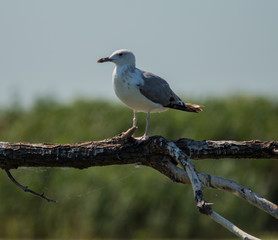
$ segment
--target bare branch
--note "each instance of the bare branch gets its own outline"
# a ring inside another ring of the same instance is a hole
[[[269,214],[278,219],[278,206],[275,204],[267,200],[250,189],[243,186],[239,184],[235,181],[212,175],[205,173],[197,173],[198,177],[202,183],[203,187],[213,188],[230,192],[253,205]],[[169,170],[164,172],[164,168],[161,168],[153,167],[174,181],[186,184],[190,184],[190,181],[186,172],[181,169],[174,164],[168,159],[164,158],[163,163],[166,167],[165,168]]]
[[[172,142],[171,142],[161,139],[161,141],[157,144],[161,149],[163,151],[174,159],[179,162],[187,174],[188,176],[193,189],[194,197],[196,205],[200,213],[206,214],[210,214],[211,210],[210,204],[206,203],[206,202],[203,198],[202,185],[200,181],[194,166],[191,161],[189,156],[185,153]]]
[[[168,177],[174,181],[187,184],[192,184],[193,191],[196,205],[199,212],[210,216],[211,218],[243,239],[257,239],[241,230],[211,209],[211,204],[206,202],[204,199],[202,191],[204,187],[215,188],[222,190],[228,191],[245,200],[275,217],[278,218],[278,206],[255,193],[251,190],[240,185],[234,181],[203,173],[198,173],[190,159],[225,158],[261,158],[278,159],[278,142],[274,141],[263,142],[258,140],[246,141],[196,141],[189,139],[182,139],[171,142],[159,136],[150,137],[147,141],[139,141],[131,137],[136,129],[131,129],[119,136],[114,138],[101,141],[72,144],[46,144],[16,143],[0,142],[0,168],[5,169],[10,179],[18,186],[25,191],[32,193],[49,201],[56,202],[45,197],[44,194],[39,194],[18,183],[10,174],[9,169],[21,167],[71,167],[81,169],[96,166],[100,166],[130,164],[141,164],[155,169]],[[183,168],[178,168],[179,163]]]
[[[261,141],[257,140],[243,141],[229,141],[231,140],[224,141],[210,141],[212,140],[197,141],[189,139],[178,139],[180,140],[175,141],[175,144],[189,155],[190,155],[191,159],[206,159],[213,158],[211,159],[224,158],[252,158],[256,159],[261,158],[278,159],[278,141]]]
[[[155,142],[160,142],[163,138],[158,136],[150,137],[148,141],[139,142],[132,138],[123,138],[117,137],[101,141],[72,144],[41,144],[0,142],[0,168],[5,169],[11,169],[24,166],[27,167],[72,167],[81,169],[96,166],[102,166],[120,164],[133,164],[139,162],[147,166],[149,161],[153,160],[158,156],[163,157],[163,151],[156,146]],[[188,139],[181,139],[173,142],[192,159],[241,158],[261,158],[278,159],[278,141],[269,141],[265,142],[259,141],[196,141]]]
[[[210,215],[211,219],[212,219],[220,224],[224,227],[226,228],[237,236],[243,239],[248,240],[260,240],[260,239],[253,236],[243,231],[236,226],[232,223],[215,212],[213,210]]]
[[[162,140],[158,145],[162,150],[167,152],[165,153],[168,154],[174,159],[179,162],[186,172],[188,176],[192,186],[196,205],[200,213],[208,215],[215,221],[242,239],[259,240],[259,239],[245,232],[223,217],[211,209],[211,203],[207,203],[203,198],[202,185],[197,172],[195,168],[190,159],[190,157],[183,152],[172,142]]]
[[[256,193],[249,188],[247,188],[237,183],[236,181],[223,178],[216,176],[211,175],[204,173],[199,173],[198,175],[203,184],[208,187],[214,188],[231,192],[235,195],[247,201],[258,208],[266,212],[274,217],[278,219],[278,206],[275,204],[267,200]]]
[[[10,172],[11,171],[5,170],[8,176],[11,181],[25,192],[28,192],[32,194],[48,201],[49,202],[57,203],[55,202],[57,201],[48,198],[43,194],[45,193],[40,194],[30,189],[26,186],[21,185],[19,182],[17,182]]]

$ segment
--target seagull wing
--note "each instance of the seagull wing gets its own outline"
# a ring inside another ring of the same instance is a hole
[[[144,84],[138,85],[140,91],[145,97],[154,102],[162,105],[163,107],[176,109],[186,111],[193,112],[197,112],[202,111],[203,106],[201,105],[187,103],[185,104],[172,90],[169,85],[164,79],[149,72],[146,72],[142,71],[142,75],[143,83]]]

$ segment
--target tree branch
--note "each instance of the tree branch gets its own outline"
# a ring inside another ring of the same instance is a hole
[[[40,194],[30,189],[26,186],[21,185],[19,182],[17,182],[10,172],[11,171],[5,170],[7,174],[7,175],[12,182],[17,186],[23,190],[23,191],[28,192],[32,194],[48,201],[49,202],[57,203],[55,202],[57,201],[48,198],[43,194],[45,193]]]
[[[46,144],[16,143],[0,142],[0,168],[5,169],[10,179],[25,191],[28,187],[24,187],[20,184],[10,175],[8,170],[20,167],[71,167],[81,169],[96,166],[100,166],[128,164],[141,164],[155,169],[175,181],[178,182],[192,185],[196,206],[200,213],[208,215],[214,220],[231,231],[238,236],[244,239],[257,239],[241,230],[211,209],[211,204],[204,200],[202,189],[206,187],[219,189],[231,192],[273,216],[278,218],[278,206],[255,193],[251,190],[240,185],[234,181],[203,173],[198,173],[190,159],[225,158],[263,158],[278,159],[278,142],[274,141],[263,142],[258,140],[246,141],[196,141],[189,139],[182,139],[175,141],[169,141],[159,136],[150,137],[147,141],[139,141],[131,137],[133,132],[131,131],[126,134],[114,138],[101,141],[72,144]],[[43,194],[37,194],[32,191],[35,195],[45,198]],[[183,168],[177,167],[179,163]]]
[[[140,162],[142,164],[148,166],[155,163],[158,156],[160,160],[164,155],[163,151],[156,145],[164,139],[159,136],[149,137],[149,140],[141,142],[131,138],[123,138],[117,137],[100,141],[71,144],[57,144],[41,143],[37,144],[27,143],[18,143],[0,142],[0,168],[5,169],[13,169],[19,167],[71,167],[80,169],[97,166],[103,166],[121,164],[132,164]],[[278,159],[278,141],[269,141],[265,142],[256,140],[248,141],[197,141],[189,139],[181,139],[173,142],[179,148],[192,159],[243,158],[261,158]]]
[[[232,223],[224,218],[215,212],[213,210],[210,215],[211,219],[212,219],[226,228],[237,236],[245,240],[259,240],[259,238],[257,238],[243,231],[236,226]]]

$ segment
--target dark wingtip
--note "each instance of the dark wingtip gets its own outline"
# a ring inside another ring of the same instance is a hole
[[[184,111],[198,113],[202,111],[202,108],[205,106],[194,104],[190,104],[186,103],[185,105],[174,104],[170,104],[166,107],[179,110]]]

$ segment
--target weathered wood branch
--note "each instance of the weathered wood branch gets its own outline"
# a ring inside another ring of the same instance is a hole
[[[234,181],[203,173],[198,173],[190,159],[223,158],[267,158],[278,159],[278,142],[274,141],[263,142],[258,140],[248,141],[196,141],[188,139],[182,139],[175,141],[170,141],[158,136],[152,137],[145,141],[140,141],[130,137],[132,130],[123,136],[101,141],[72,144],[41,144],[0,142],[0,168],[5,169],[8,174],[8,170],[20,167],[70,167],[82,169],[95,166],[99,166],[127,164],[140,164],[154,168],[174,181],[182,183],[191,183],[196,204],[200,213],[208,215],[214,220],[231,231],[238,236],[244,239],[258,239],[246,233],[218,214],[211,209],[211,205],[204,200],[202,190],[206,187],[215,188],[228,191],[245,200],[275,217],[278,218],[278,206],[255,193],[251,190],[240,185]],[[28,189],[10,178],[19,186],[24,190]],[[44,198],[44,194],[34,194]],[[177,167],[179,163],[183,168]]]
[[[47,143],[43,144],[19,143],[0,142],[0,168],[5,169],[13,169],[19,167],[71,167],[81,169],[96,166],[103,166],[121,164],[129,164],[140,163],[147,166],[151,166],[156,163],[157,159],[161,162],[161,157],[165,156],[164,152],[156,145],[164,138],[157,136],[153,136],[147,141],[140,142],[132,138],[119,138],[117,137],[100,141],[71,144],[51,144]],[[181,140],[173,141],[178,148],[179,148],[192,159],[243,158],[261,158],[278,159],[278,141],[269,141],[265,142],[256,140],[248,141],[196,141],[189,139],[179,139]]]

